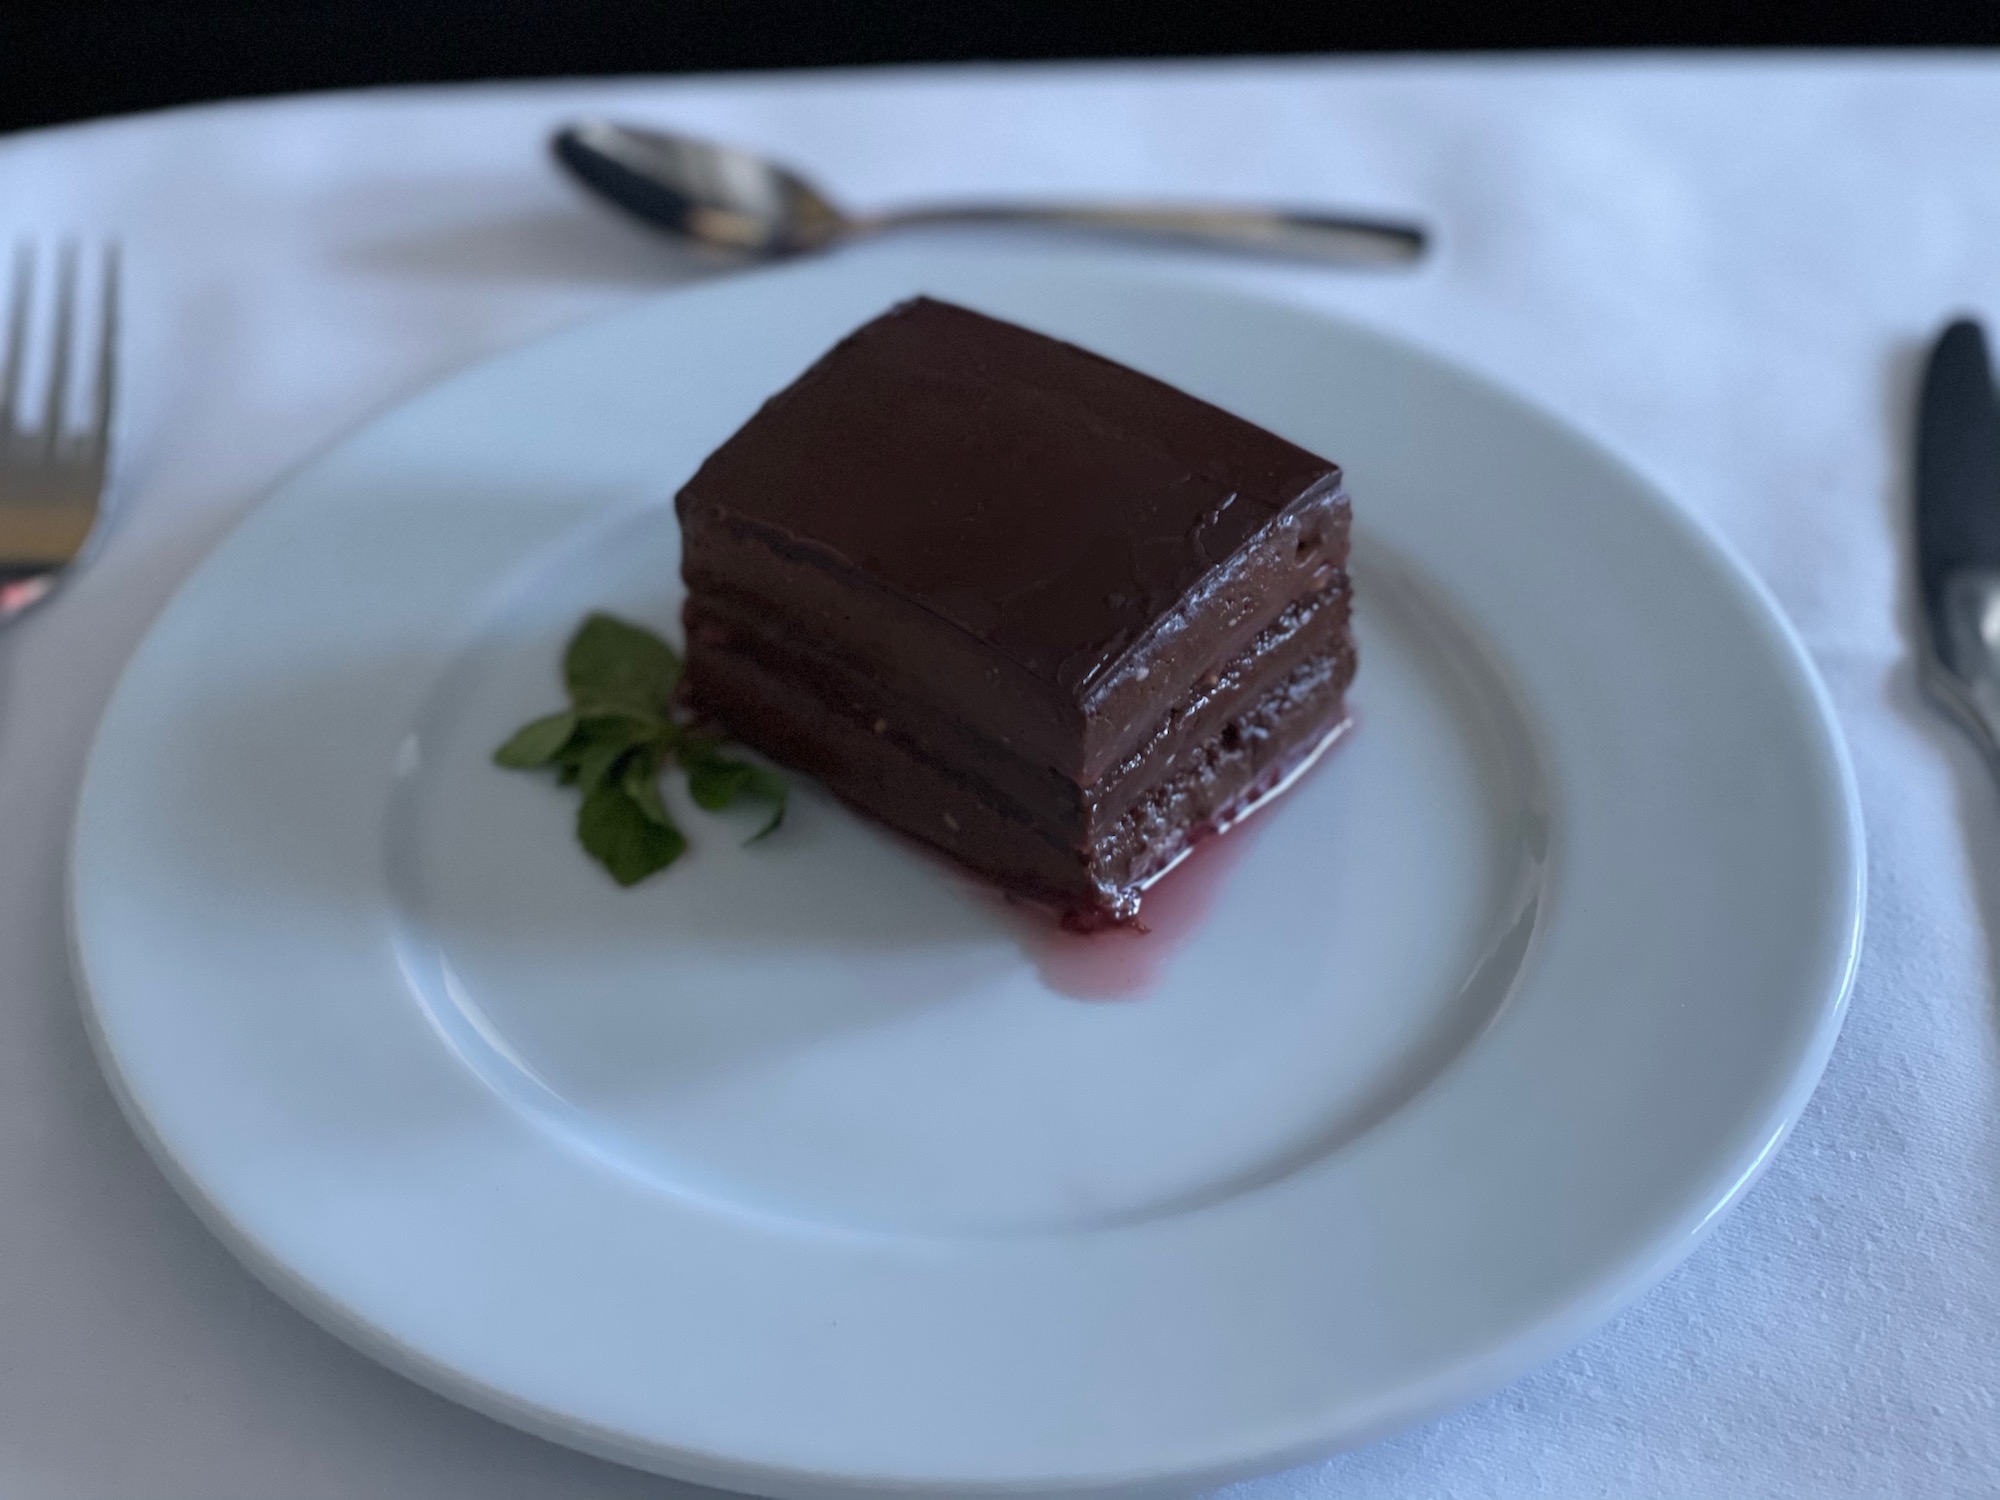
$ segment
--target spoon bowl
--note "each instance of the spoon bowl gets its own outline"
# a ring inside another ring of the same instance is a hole
[[[559,161],[589,187],[652,224],[712,246],[773,258],[825,248],[848,230],[848,217],[805,178],[751,152],[688,137],[603,123],[584,123],[565,128],[554,138],[553,149]]]

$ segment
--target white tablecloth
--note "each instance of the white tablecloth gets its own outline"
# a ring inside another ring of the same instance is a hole
[[[1860,773],[1871,848],[1867,948],[1844,1037],[1806,1118],[1760,1185],[1682,1270],[1578,1349],[1488,1400],[1373,1448],[1231,1492],[1249,1497],[2000,1494],[2000,1013],[1989,931],[2000,931],[2000,798],[1968,746],[1922,704],[1911,673],[1905,445],[1920,346],[1952,310],[2000,311],[2000,60],[1892,58],[1379,61],[992,69],[386,92],[189,111],[0,139],[0,229],[115,231],[131,253],[118,527],[104,556],[59,602],[0,637],[0,1493],[23,1500],[670,1496],[694,1492],[525,1437],[418,1390],[324,1335],[243,1273],[182,1207],[126,1130],[89,1056],[66,971],[60,890],[65,832],[84,748],[119,669],[175,584],[279,475],[374,411],[469,360],[654,292],[688,271],[641,232],[587,206],[545,165],[548,128],[583,110],[669,122],[784,153],[864,204],[934,194],[1118,191],[1338,202],[1421,213],[1440,227],[1440,253],[1414,276],[1204,267],[1397,332],[1492,374],[1601,438],[1722,529],[1778,594],[1831,684]]]

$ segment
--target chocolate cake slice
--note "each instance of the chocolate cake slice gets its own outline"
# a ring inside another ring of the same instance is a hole
[[[944,852],[1005,890],[1055,907],[1073,927],[1132,919],[1145,883],[1283,784],[1338,733],[1356,660],[1349,630],[1348,507],[1338,467],[1224,411],[1082,349],[947,303],[922,298],[900,305],[847,337],[716,450],[676,498],[683,529],[688,700],[737,739],[816,777],[850,804]]]

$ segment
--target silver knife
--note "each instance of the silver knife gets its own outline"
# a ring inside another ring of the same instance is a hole
[[[1924,377],[1916,443],[1916,510],[1917,556],[1926,638],[1922,675],[1927,689],[1968,731],[2000,775],[2000,398],[1995,392],[1985,336],[1979,324],[1963,318],[1948,325],[1931,350]]]

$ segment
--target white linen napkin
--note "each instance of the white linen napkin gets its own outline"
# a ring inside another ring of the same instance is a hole
[[[17,1497],[656,1497],[694,1492],[525,1437],[428,1395],[336,1344],[255,1284],[193,1221],[126,1131],[87,1051],[65,970],[62,850],[83,751],[118,670],[174,585],[277,476],[368,414],[457,365],[666,286],[688,269],[642,233],[588,207],[544,164],[547,129],[583,111],[671,123],[784,153],[863,205],[916,196],[1108,192],[1325,202],[1420,213],[1440,226],[1439,254],[1416,275],[1355,275],[1182,260],[1177,263],[1390,329],[1488,373],[1596,435],[1718,526],[1773,588],[1830,682],[1860,774],[1871,850],[1867,947],[1846,1030],[1818,1097],[1763,1181],[1686,1266],[1581,1347],[1491,1398],[1369,1449],[1232,1490],[1240,1498],[2000,1494],[2000,1023],[1991,932],[2000,932],[2000,797],[1968,745],[1921,701],[1911,674],[1905,446],[1921,343],[1957,309],[2000,315],[2000,61],[1910,56],[1303,62],[922,71],[366,93],[197,110],[0,139],[0,226],[118,233],[130,250],[127,375],[112,544],[52,607],[0,636],[0,1492]]]

